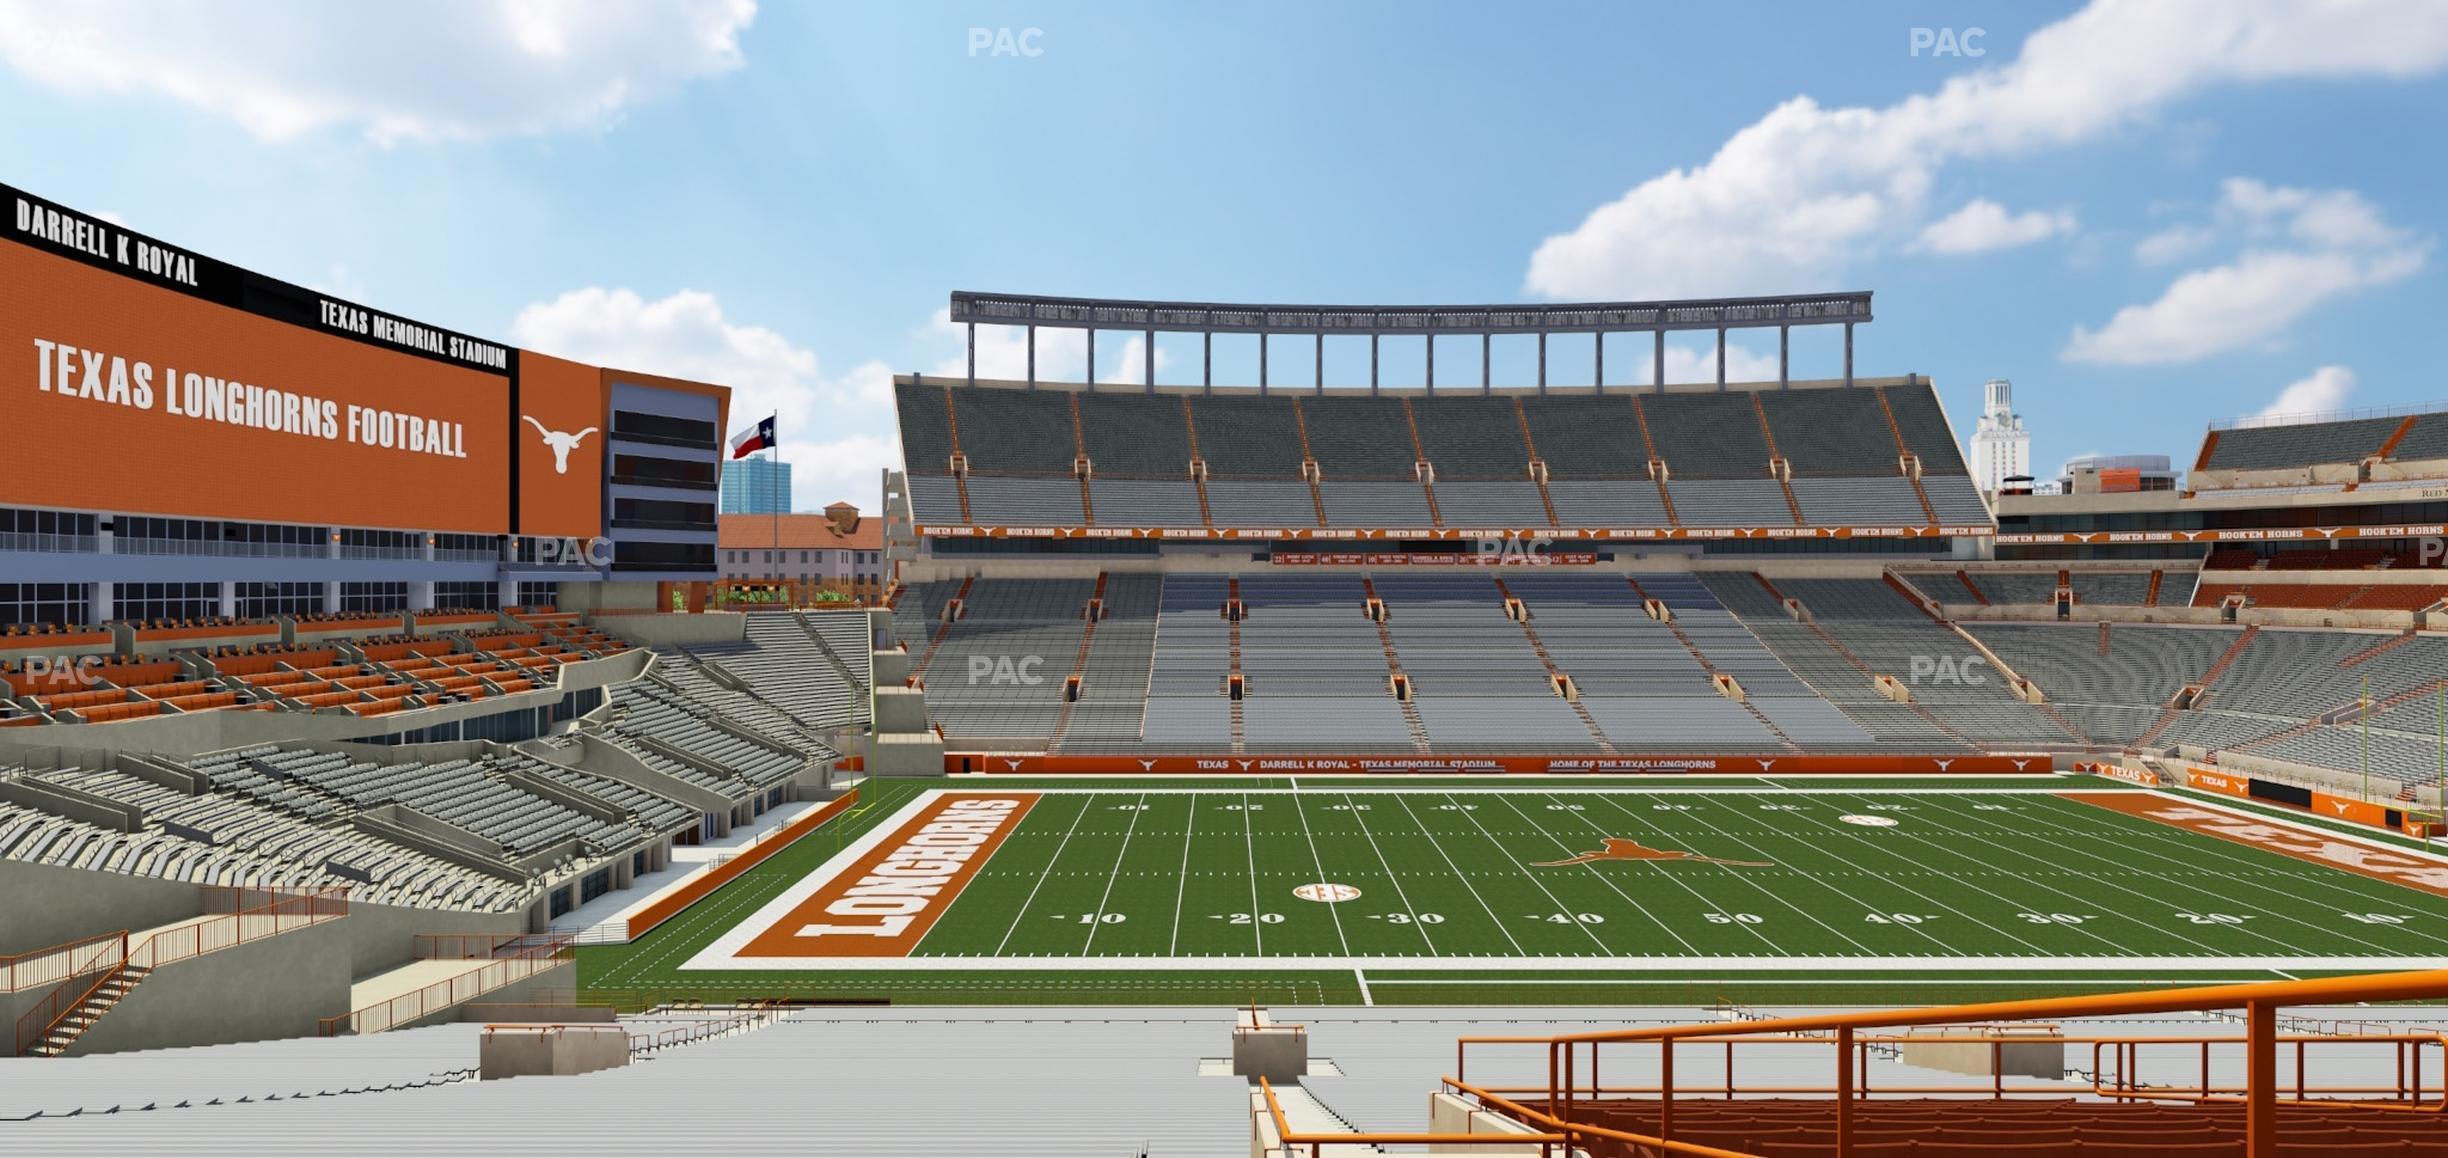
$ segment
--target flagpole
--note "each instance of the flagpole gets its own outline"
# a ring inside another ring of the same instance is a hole
[[[779,520],[782,503],[778,475],[778,412],[768,418],[776,427],[775,437],[769,441],[765,449],[769,481],[769,505],[772,515],[773,555],[775,562],[774,577],[778,586],[787,588],[782,579],[783,571],[783,559],[779,545]]]

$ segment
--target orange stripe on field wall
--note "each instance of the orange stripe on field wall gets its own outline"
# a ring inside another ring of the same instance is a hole
[[[906,956],[913,950],[1039,798],[1035,792],[943,795],[741,947],[738,957],[833,957]]]
[[[855,788],[793,820],[780,829],[705,872],[686,881],[632,916],[627,923],[628,936],[634,940],[783,849],[855,804],[859,791]]]
[[[2127,791],[2064,793],[2064,798],[2349,873],[2397,884],[2437,896],[2448,897],[2448,863],[2399,853],[2295,827],[2259,821],[2224,810]]]

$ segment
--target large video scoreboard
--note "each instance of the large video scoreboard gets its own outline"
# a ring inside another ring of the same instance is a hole
[[[605,372],[416,322],[231,266],[0,184],[9,224],[0,247],[0,455],[10,465],[0,480],[0,505],[468,533],[591,536],[603,532]]]

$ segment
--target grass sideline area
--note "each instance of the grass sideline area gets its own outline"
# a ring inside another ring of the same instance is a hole
[[[1930,777],[1741,778],[1405,777],[1311,779],[974,777],[865,783],[860,804],[632,944],[579,949],[580,986],[588,996],[635,1007],[669,999],[780,999],[955,1004],[1443,1004],[1791,1004],[1990,999],[2323,974],[2326,959],[2448,955],[2448,898],[2222,841],[2054,795],[2134,787],[2090,776],[1985,777],[1933,791]],[[935,791],[1041,794],[1004,844],[948,906],[907,959],[841,968],[680,968],[835,855]],[[1559,863],[1606,848],[1609,837],[1688,859]],[[1316,882],[1346,885],[1358,895],[1335,904],[1298,899],[1292,890]]]

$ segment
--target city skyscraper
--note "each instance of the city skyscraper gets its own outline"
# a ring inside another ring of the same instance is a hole
[[[720,487],[720,514],[766,514],[789,513],[791,509],[792,467],[788,462],[753,457],[726,462],[723,466]]]

